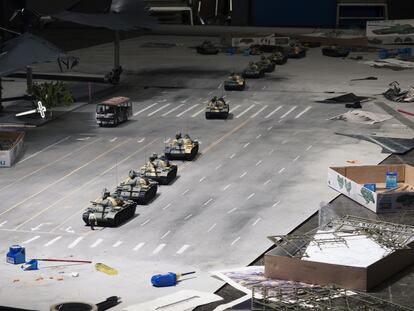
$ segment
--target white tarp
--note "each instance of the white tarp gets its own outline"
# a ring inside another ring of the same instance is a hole
[[[338,115],[331,118],[328,120],[339,120],[351,122],[356,123],[368,124],[370,125],[388,120],[392,118],[391,116],[384,114],[375,113],[361,110],[352,110],[342,114]]]

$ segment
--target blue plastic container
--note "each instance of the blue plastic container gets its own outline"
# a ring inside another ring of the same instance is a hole
[[[376,192],[376,184],[374,183],[367,183],[363,185],[365,186],[364,187],[374,192]]]
[[[378,56],[381,59],[385,59],[389,57],[389,51],[386,49],[381,49],[380,51],[379,49]]]
[[[6,255],[6,262],[12,264],[20,264],[25,263],[26,259],[25,258],[25,248],[18,245],[12,245]]]
[[[151,281],[152,285],[156,287],[162,287],[175,286],[177,282],[177,278],[176,273],[170,272],[169,272],[165,274],[159,274],[152,276]]]
[[[38,260],[34,259],[31,259],[31,260],[22,265],[22,269],[25,271],[38,270]]]
[[[391,171],[386,173],[386,189],[392,189],[397,187],[397,172],[393,172]]]

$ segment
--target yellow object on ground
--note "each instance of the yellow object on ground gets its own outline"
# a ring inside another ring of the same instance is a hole
[[[118,273],[118,271],[117,270],[106,265],[102,263],[97,263],[95,264],[95,268],[98,272],[99,271],[109,275],[117,275]]]

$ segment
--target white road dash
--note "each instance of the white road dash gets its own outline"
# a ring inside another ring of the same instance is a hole
[[[248,147],[250,144],[250,142],[248,142],[242,147],[244,148]]]
[[[161,238],[162,239],[163,239],[169,235],[171,231],[170,230],[166,232]]]
[[[103,241],[103,239],[97,239],[90,247],[90,248],[94,248],[101,244]]]
[[[229,112],[232,113],[240,107],[242,105],[237,105],[233,107],[232,107]]]
[[[118,241],[111,246],[115,248],[119,246],[123,243],[123,242],[124,241]]]
[[[247,176],[247,172],[243,172],[239,177],[239,178],[243,178],[246,174]]]
[[[51,240],[45,244],[44,243],[44,247],[45,245],[46,247],[51,245],[53,244],[62,238],[62,236],[59,236]]]
[[[257,139],[261,138],[262,135],[260,134],[256,136],[256,140]]]
[[[226,191],[230,186],[231,188],[231,184],[229,184],[225,186],[222,190],[222,191]]]
[[[294,106],[290,109],[284,114],[279,118],[282,119],[286,117],[288,115],[294,110],[298,107],[296,106]]]
[[[188,220],[189,219],[192,217],[192,214],[187,215],[184,219],[184,220]]]
[[[160,107],[152,112],[148,114],[148,117],[151,117],[152,116],[163,109],[171,105],[172,104],[168,103]]]
[[[280,169],[278,173],[280,174],[284,172],[285,170],[285,168],[284,167]]]
[[[4,226],[8,221],[6,221],[8,220],[4,221],[1,223],[0,222],[0,227]]]
[[[182,99],[181,103],[184,104],[190,99],[188,98],[183,100]]]
[[[169,138],[165,140],[164,143],[166,144],[170,142],[171,138]]]
[[[269,179],[264,183],[264,187],[265,186],[271,182],[271,179]]]
[[[255,107],[255,104],[252,104],[251,106],[246,109],[238,115],[237,114],[236,118],[239,118],[245,114],[253,108]]]
[[[73,241],[68,247],[70,249],[74,248],[83,238],[84,237],[79,237]]]
[[[276,202],[272,205],[272,207],[276,207],[280,202],[280,200]]]
[[[179,255],[185,252],[190,246],[191,245],[184,245],[175,253]]]
[[[240,237],[236,238],[231,244],[231,246],[232,246],[237,243],[240,239]]]
[[[144,226],[148,223],[150,222],[151,218],[148,219],[142,223],[141,224],[140,226]]]
[[[213,91],[211,91],[207,94],[209,95],[213,94]]]
[[[154,255],[159,253],[159,252],[167,245],[163,243],[159,245],[154,249],[155,250],[151,253],[153,254],[154,254]]]
[[[204,204],[204,206],[206,206],[214,199],[211,198],[207,200]]]
[[[218,224],[214,223],[207,231],[207,232],[211,232],[216,226]]]
[[[152,104],[148,106],[147,107],[140,110],[134,113],[133,116],[136,116],[140,114],[145,111],[149,110],[150,109],[159,103],[155,103],[153,104]]]
[[[145,141],[145,137],[143,138],[142,138],[136,141],[139,143],[141,143]]]
[[[30,239],[23,242],[21,243],[24,244],[28,244],[40,238],[40,236],[34,236],[34,237]]]
[[[181,107],[185,105],[183,104],[181,104],[177,106],[163,114],[162,113],[162,117],[164,117],[180,108]]]
[[[308,151],[314,146],[312,145],[311,145],[307,147],[306,151]]]
[[[268,107],[268,105],[266,105],[264,106],[250,117],[250,118],[254,118],[258,115]]]
[[[267,128],[267,132],[268,131],[272,130],[273,126],[271,126]]]
[[[171,203],[168,203],[167,205],[163,207],[163,211],[164,210],[168,209],[171,205]]]
[[[115,142],[118,138],[119,137],[115,137],[111,139],[110,142]]]
[[[233,208],[226,213],[229,214],[230,214],[237,210],[237,208]]]
[[[293,160],[293,162],[296,162],[300,157],[300,155],[296,156]]]
[[[236,153],[233,153],[229,158],[231,159],[235,157],[236,155]]]
[[[142,242],[138,244],[131,250],[136,251],[137,251],[145,245],[145,244],[146,243]]]
[[[222,164],[220,164],[214,169],[216,170],[220,169],[222,166]]]
[[[262,162],[260,159],[255,165],[255,166],[259,166]]]
[[[218,89],[222,88],[223,83],[219,83],[221,84],[218,86]]]
[[[248,200],[255,196],[255,193],[251,193],[247,198],[247,200]]]
[[[190,116],[193,118],[205,111],[205,108],[202,108],[202,109]]]
[[[295,116],[295,119],[298,119],[299,118],[313,107],[309,106],[307,107],[301,112]]]
[[[269,118],[283,107],[283,105],[282,105],[278,107],[271,112],[267,115],[266,114],[265,119]]]
[[[260,218],[256,219],[256,220],[252,225],[252,226],[256,226],[258,224],[256,223],[260,223],[258,222],[262,219]]]
[[[203,182],[206,178],[207,177],[202,177],[199,181],[199,183]]]
[[[183,195],[183,196],[190,191],[188,190],[190,189],[186,189],[181,195]]]
[[[187,112],[200,105],[198,104],[194,104],[194,105],[186,109],[180,113],[175,116],[178,117],[179,117],[183,115]]]

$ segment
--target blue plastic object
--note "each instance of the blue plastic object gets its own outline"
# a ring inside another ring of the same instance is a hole
[[[388,189],[392,189],[397,187],[397,172],[394,172],[390,171],[386,173],[386,188]]]
[[[175,286],[177,283],[177,277],[176,273],[170,272],[169,272],[165,274],[158,274],[151,277],[151,282],[153,286],[158,287],[162,287]]]
[[[251,49],[250,48],[246,48],[245,50],[244,48],[243,55],[244,56],[250,56]]]
[[[234,55],[236,51],[237,50],[233,47],[230,47],[225,49],[225,54],[230,55]]]
[[[6,255],[6,261],[7,263],[16,264],[20,264],[25,263],[26,260],[25,255],[25,248],[18,245],[12,245]]]
[[[38,270],[38,260],[34,259],[31,259],[31,260],[22,265],[21,268],[26,271],[34,270]]]
[[[381,59],[385,59],[389,57],[389,53],[387,49],[381,49],[378,54],[378,57]]]
[[[367,183],[363,185],[365,186],[364,187],[374,192],[376,192],[376,184],[374,183]]]

